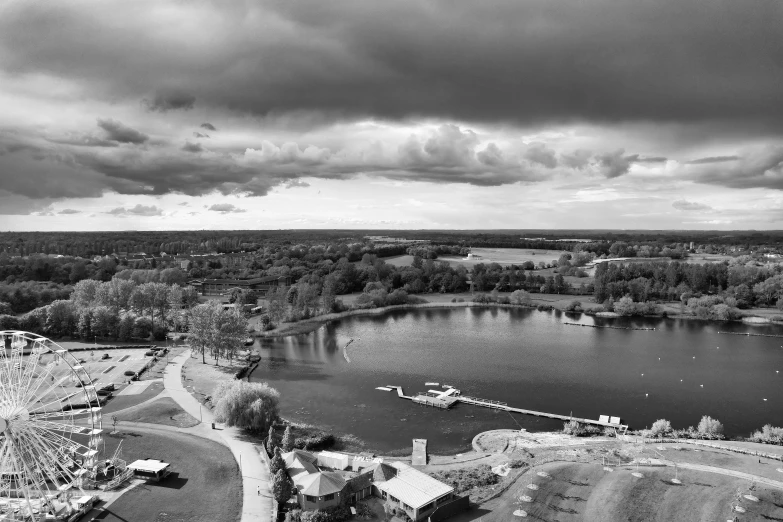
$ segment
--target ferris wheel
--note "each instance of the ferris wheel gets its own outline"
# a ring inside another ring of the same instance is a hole
[[[93,488],[96,475],[96,456],[102,442],[101,415],[97,391],[87,371],[77,359],[61,346],[44,337],[32,333],[17,331],[0,331],[0,521],[13,520],[37,521],[67,518],[76,508],[71,498],[85,496],[84,490]]]

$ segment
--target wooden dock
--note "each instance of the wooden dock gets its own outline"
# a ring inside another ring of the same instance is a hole
[[[588,419],[571,416],[512,407],[503,402],[462,395],[456,388],[449,388],[445,391],[433,390],[413,396],[408,396],[404,394],[401,386],[386,385],[391,391],[396,390],[399,398],[408,399],[418,404],[444,409],[448,409],[458,402],[493,409],[522,414],[568,421],[576,421],[583,424],[612,428],[625,432],[629,427],[619,422],[619,418],[614,417],[610,419],[618,422],[609,422],[604,420],[608,416],[602,416],[601,420]]]

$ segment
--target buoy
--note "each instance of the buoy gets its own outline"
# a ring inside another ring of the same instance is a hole
[[[646,393],[645,396],[647,397],[649,394]]]
[[[764,397],[763,401],[767,401],[766,397],[765,399]]]
[[[700,385],[703,389],[704,385],[703,384]]]
[[[644,376],[644,373],[642,373],[641,376]]]
[[[683,382],[683,379],[681,379],[681,382]]]
[[[695,359],[695,356],[693,356],[693,359]]]

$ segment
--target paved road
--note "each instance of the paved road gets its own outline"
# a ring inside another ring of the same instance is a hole
[[[235,428],[220,427],[217,432],[232,452],[241,469],[243,482],[243,501],[241,522],[272,522],[272,512],[273,508],[270,473],[252,443],[243,441],[241,431]],[[192,352],[188,350],[175,358],[167,365],[164,375],[164,388],[170,395],[184,410],[197,419],[201,419],[202,424],[194,428],[180,430],[187,433],[203,432],[206,428],[211,431],[211,423],[215,421],[212,412],[198,402],[182,385],[181,372],[184,364]]]

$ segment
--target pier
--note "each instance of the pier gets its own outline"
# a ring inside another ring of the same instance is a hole
[[[622,424],[619,417],[600,416],[599,420],[581,418],[570,415],[563,415],[513,407],[503,402],[462,395],[458,389],[448,386],[446,390],[429,390],[414,396],[405,395],[401,386],[385,385],[381,390],[396,391],[400,398],[411,400],[417,404],[444,409],[450,409],[454,404],[461,402],[466,404],[515,413],[555,419],[566,421],[575,421],[584,424],[613,428],[623,433],[628,430],[628,425]]]

